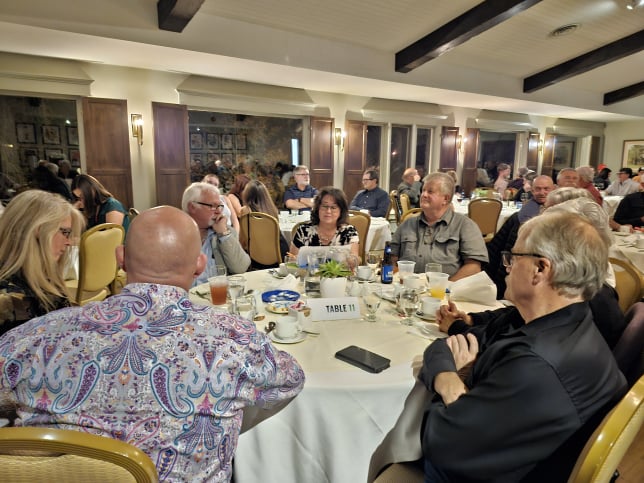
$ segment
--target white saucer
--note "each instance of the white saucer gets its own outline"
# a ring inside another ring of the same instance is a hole
[[[298,334],[294,337],[289,339],[285,339],[279,338],[272,330],[268,335],[271,340],[276,343],[287,344],[293,344],[298,343],[306,339],[306,333],[302,332],[298,332]]]
[[[417,311],[415,315],[418,317],[423,320],[430,321],[434,321],[437,319],[436,318],[435,314],[426,314],[419,310],[420,311]]]

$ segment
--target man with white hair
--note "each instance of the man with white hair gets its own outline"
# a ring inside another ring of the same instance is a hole
[[[575,169],[570,167],[561,169],[557,175],[556,182],[558,188],[565,187],[578,187],[579,176]]]
[[[413,209],[419,207],[420,194],[422,190],[422,182],[420,181],[420,177],[416,168],[410,167],[405,170],[402,177],[402,181],[397,188],[398,196],[404,193],[409,197],[410,205]]]
[[[515,247],[502,255],[508,272],[506,296],[515,306],[476,324],[466,333],[436,341],[426,349],[420,377],[433,398],[423,423],[422,438],[426,481],[565,481],[587,436],[587,432],[626,391],[626,382],[609,348],[594,324],[588,301],[602,285],[608,265],[608,243],[592,224],[578,215],[565,213],[543,213],[522,225]],[[440,317],[462,318],[468,316],[451,305],[441,307]],[[460,369],[467,369],[463,381],[459,375]]]
[[[216,275],[216,265],[225,265],[227,270],[228,274],[244,273],[250,265],[251,261],[249,256],[243,249],[239,241],[238,236],[234,229],[229,227],[227,219],[223,213],[224,206],[218,188],[208,183],[198,182],[192,184],[183,192],[182,203],[182,210],[190,215],[197,224],[201,236],[202,252],[207,256],[207,264],[205,270],[195,279],[193,286],[207,282],[208,278]]]
[[[588,190],[594,199],[600,206],[603,205],[603,199],[601,195],[597,189],[594,185],[594,169],[590,166],[581,166],[576,169],[579,176],[578,187]]]

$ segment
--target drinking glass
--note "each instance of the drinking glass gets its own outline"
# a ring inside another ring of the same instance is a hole
[[[399,299],[399,305],[406,315],[401,321],[402,324],[410,326],[413,325],[412,315],[416,312],[418,308],[419,298],[417,291],[413,289],[404,289],[401,293]]]
[[[210,289],[212,304],[215,305],[222,305],[226,304],[226,300],[227,286],[228,282],[225,275],[217,275],[208,279]]]
[[[284,258],[284,262],[286,265],[287,269],[290,275],[297,276],[299,269],[298,263],[297,256],[293,255],[286,255]]]
[[[237,298],[244,294],[246,280],[243,276],[235,275],[228,278],[228,287],[227,291],[232,303],[232,308],[231,312],[234,314],[238,314],[237,307]]]
[[[398,270],[398,274],[400,283],[404,283],[404,277],[410,275],[414,274],[415,262],[413,261],[408,261],[400,260],[397,262]]]
[[[426,275],[429,283],[431,296],[442,300],[445,295],[448,282],[449,275],[445,273],[437,272],[427,272]]]
[[[254,295],[241,295],[236,299],[237,312],[240,316],[248,320],[253,321],[257,313],[256,304],[256,300]]]
[[[442,266],[440,263],[430,262],[425,264],[425,273],[432,272],[442,272]]]
[[[380,306],[382,299],[382,294],[380,286],[373,286],[368,289],[367,293],[363,298],[368,315],[366,316],[366,320],[372,322],[376,322],[376,313]]]
[[[371,267],[373,275],[374,274],[375,274],[380,263],[382,256],[380,253],[376,252],[368,252],[366,256],[366,263]]]

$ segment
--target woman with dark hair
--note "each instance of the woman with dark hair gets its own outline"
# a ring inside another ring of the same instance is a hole
[[[597,176],[593,179],[593,183],[597,189],[601,190],[605,190],[611,183],[609,178],[612,170],[607,167],[603,167],[599,172]]]
[[[267,214],[273,217],[277,220],[279,217],[279,212],[273,201],[267,188],[262,182],[255,180],[251,180],[247,184],[242,193],[243,206],[241,210],[242,215],[252,212],[259,212]],[[288,243],[280,231],[280,244],[281,260],[287,255],[289,248]],[[269,268],[267,267],[260,267],[257,263],[253,261],[253,265],[257,268]]]
[[[230,190],[227,196],[227,199],[230,205],[231,209],[233,209],[238,217],[240,217],[243,203],[242,198],[242,194],[244,189],[250,180],[248,176],[244,174],[237,174],[235,178],[233,185]]]
[[[351,255],[359,256],[359,236],[355,227],[347,223],[349,209],[346,197],[342,190],[332,187],[323,187],[314,198],[310,222],[303,223],[297,230],[293,238],[290,248],[290,253],[297,255],[301,246],[336,246],[349,245],[351,249]]]
[[[113,197],[111,193],[95,178],[86,174],[80,174],[73,179],[72,184],[72,197],[75,207],[81,210],[87,221],[86,228],[88,229],[94,226],[105,223],[113,223],[122,225],[126,232],[129,226],[129,218],[127,215],[127,211],[121,203]]]

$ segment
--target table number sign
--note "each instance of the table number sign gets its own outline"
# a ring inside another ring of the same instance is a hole
[[[337,298],[312,298],[307,300],[307,304],[311,309],[311,318],[315,321],[351,319],[361,318],[359,301],[357,297],[339,297]]]

